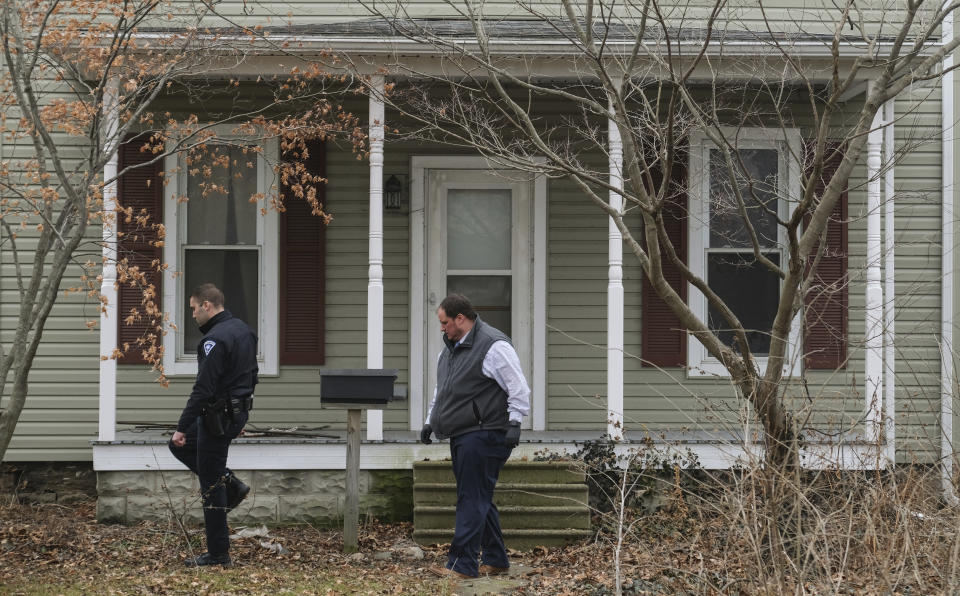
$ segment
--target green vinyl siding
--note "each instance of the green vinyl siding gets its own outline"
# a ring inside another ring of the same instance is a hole
[[[606,422],[606,300],[608,219],[568,180],[550,181],[548,189],[547,338],[546,411],[547,429],[603,430]]]
[[[99,321],[99,302],[82,291],[66,294],[65,290],[80,286],[81,264],[88,260],[99,262],[101,249],[97,243],[101,233],[99,226],[90,226],[73,263],[68,268],[55,305],[49,316],[29,377],[29,390],[19,423],[3,460],[12,461],[90,460],[89,440],[95,438],[98,424],[99,332],[86,326],[86,321]],[[5,232],[0,247],[0,340],[5,354],[9,354],[18,320],[20,301],[16,272],[17,256],[27,282],[33,270],[32,263],[38,240],[37,220],[30,220],[26,226],[17,230],[16,256]],[[14,179],[24,172],[23,161],[33,159],[33,148],[29,139],[11,139],[11,130],[19,131],[19,109],[7,106],[5,112],[7,129],[0,137],[0,162],[8,165]],[[68,171],[78,168],[87,146],[86,139],[52,131],[58,150]],[[36,81],[35,91],[45,104],[57,100],[70,101],[72,97],[67,86],[49,77]],[[8,406],[10,384],[0,399],[0,409]],[[5,221],[16,229],[20,223],[19,217],[7,215]],[[0,59],[0,78],[5,74],[5,63]],[[0,193],[5,201],[12,197],[3,189]]]

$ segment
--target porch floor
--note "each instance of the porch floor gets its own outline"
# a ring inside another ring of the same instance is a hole
[[[320,430],[330,438],[274,437],[238,438],[232,443],[228,465],[237,470],[273,469],[345,469],[346,430]],[[617,451],[622,454],[641,448],[655,449],[666,455],[679,456],[679,463],[709,469],[725,469],[762,458],[762,443],[756,438],[748,440],[732,432],[663,432],[653,433],[634,431],[625,433],[625,440],[617,444]],[[115,441],[93,441],[94,470],[183,469],[182,464],[173,458],[166,446],[170,431],[122,429],[117,431]],[[383,441],[362,441],[360,464],[362,469],[411,469],[413,461],[445,459],[449,457],[448,441],[435,441],[430,446],[419,443],[419,433],[414,431],[385,431]],[[815,436],[807,438],[803,458],[806,466],[813,468],[877,469],[885,465],[881,449],[860,435],[850,434],[840,437]],[[585,442],[600,439],[601,431],[525,431],[511,457],[531,460],[547,454],[575,454]]]

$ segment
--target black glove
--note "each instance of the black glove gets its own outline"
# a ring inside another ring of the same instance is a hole
[[[512,449],[518,446],[521,433],[520,422],[511,422],[506,430],[505,441],[506,446]]]
[[[432,433],[432,428],[429,424],[425,424],[420,433],[420,442],[428,445],[432,443],[432,441],[430,437]]]

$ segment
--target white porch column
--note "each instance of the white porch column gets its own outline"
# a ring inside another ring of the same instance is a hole
[[[895,464],[895,392],[896,388],[895,373],[895,272],[895,231],[894,192],[895,134],[894,136],[895,99],[884,103],[883,118],[885,124],[884,135],[884,157],[886,169],[884,183],[885,192],[884,229],[884,356],[885,363],[884,368],[885,383],[884,388],[884,432],[886,457],[890,465]]]
[[[117,346],[118,322],[118,293],[116,288],[117,270],[116,266],[117,254],[116,214],[117,182],[113,181],[105,186],[103,194],[102,245],[102,281],[100,291],[105,300],[105,306],[100,315],[100,345],[98,431],[98,441],[115,441],[116,423],[116,360],[112,355]],[[118,144],[117,132],[119,124],[116,104],[118,91],[117,80],[111,80],[108,84],[104,98],[103,112],[104,120],[104,151],[113,154],[104,166],[103,177],[105,182],[114,179],[118,171],[118,155],[116,151]]]
[[[883,289],[881,283],[882,246],[881,241],[881,182],[880,177],[882,140],[881,115],[879,109],[873,121],[871,130],[868,135],[867,148],[867,217],[865,339],[865,383],[866,417],[865,428],[867,440],[876,442],[879,436],[883,379]]]
[[[385,82],[383,75],[373,75],[371,82],[371,90],[369,96],[369,240],[369,255],[367,309],[367,368],[383,368],[384,323],[383,258],[383,178],[384,148],[384,110],[383,95]],[[367,410],[367,440],[383,440],[383,410]]]
[[[623,253],[622,236],[612,217],[609,221],[608,244],[607,334],[607,434],[614,440],[621,440],[623,436],[624,394],[624,297],[622,257]],[[614,119],[610,117],[608,121],[609,181],[612,188],[622,188],[623,149],[621,135]],[[618,212],[623,212],[623,199],[620,193],[609,191],[609,200],[611,207]]]

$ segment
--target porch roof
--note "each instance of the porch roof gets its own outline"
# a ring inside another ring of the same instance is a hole
[[[452,43],[465,50],[476,46],[477,38],[473,24],[468,19],[434,18],[402,19],[369,18],[346,21],[260,27],[226,27],[205,29],[206,35],[223,39],[235,38],[244,40],[297,41],[296,45],[266,45],[257,49],[260,55],[306,53],[322,48],[365,54],[379,54],[398,52],[429,55],[448,52]],[[641,41],[650,50],[669,47],[680,56],[684,47],[698,50],[709,40],[706,54],[753,56],[768,54],[777,55],[787,51],[793,56],[832,57],[834,35],[829,33],[692,27],[649,27]],[[565,19],[491,19],[481,21],[488,45],[493,53],[505,55],[527,54],[576,56],[582,53],[573,25]],[[612,51],[632,48],[637,40],[637,28],[622,21],[594,25],[595,38]],[[862,56],[864,51],[879,53],[897,41],[891,36],[876,36],[867,41],[863,35],[842,35],[837,39],[840,58]],[[188,32],[187,28],[143,27],[138,30],[139,36],[148,38]],[[927,44],[927,52],[937,44]]]
[[[401,19],[369,18],[356,20],[261,27],[223,27],[206,29],[212,34],[220,35],[243,34],[253,31],[272,36],[321,37],[357,37],[378,39],[416,37],[426,35],[459,40],[476,40],[474,24],[467,19],[433,18]],[[679,42],[703,42],[709,37],[715,43],[743,42],[812,42],[831,44],[834,39],[834,34],[799,31],[758,31],[742,29],[691,27],[648,27],[643,42],[661,42],[668,39]],[[567,19],[490,19],[479,21],[486,35],[492,39],[561,41],[568,42],[576,36],[576,30]],[[638,28],[619,21],[603,24],[595,23],[594,38],[608,42],[636,42]],[[839,40],[842,44],[866,46],[863,35],[840,35]],[[177,31],[181,29],[165,27],[139,28],[140,33]],[[894,42],[893,36],[879,36],[875,40],[882,43]]]
[[[438,37],[473,41],[476,37],[473,23],[464,19],[435,18],[401,19],[373,18],[352,21],[269,27],[262,29],[276,35],[315,36],[369,36],[373,37],[434,35]],[[658,42],[668,39],[676,41],[704,41],[709,37],[719,43],[735,41],[797,41],[831,43],[833,35],[798,32],[779,32],[720,29],[709,30],[702,27],[676,27],[668,28],[650,27],[642,41]],[[539,40],[568,41],[577,35],[573,26],[567,19],[497,19],[480,21],[485,32],[490,38],[517,40]],[[605,41],[634,43],[638,29],[621,22],[594,25],[594,36]],[[842,36],[841,40],[848,43],[863,42],[862,37]],[[882,41],[894,41],[891,37]]]

